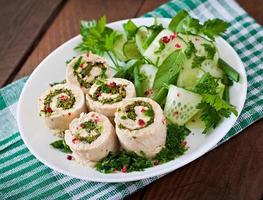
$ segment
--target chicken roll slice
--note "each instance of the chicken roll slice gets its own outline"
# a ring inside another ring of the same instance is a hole
[[[93,112],[87,113],[89,114],[82,113],[79,118],[74,119],[71,123],[69,127],[65,134],[65,140],[67,145],[69,146],[73,153],[73,156],[77,162],[83,165],[93,166],[96,162],[107,156],[109,152],[115,152],[118,148],[118,142],[116,134],[113,126],[107,117],[99,113]]]
[[[124,100],[121,106],[115,114],[116,132],[121,145],[124,149],[128,151],[132,151],[139,155],[145,155],[149,158],[153,158],[165,145],[166,139],[166,121],[162,110],[158,103],[149,98],[138,98],[140,97]]]
[[[84,112],[86,111],[85,98],[83,93],[80,88],[70,84],[58,84],[50,88],[43,93],[39,99],[39,112],[40,116],[44,118],[47,126],[56,134],[54,135],[62,136],[64,130],[68,129],[70,123],[74,118],[79,117],[80,113]]]
[[[133,83],[125,79],[117,78],[110,78],[112,79],[102,80],[98,81],[92,85],[89,92],[86,96],[86,99],[87,105],[90,110],[102,113],[108,117],[113,118],[116,111],[118,107],[120,107],[122,100],[130,98],[135,97],[135,89]]]
[[[84,93],[87,93],[95,81],[99,79],[104,79],[109,77],[109,67],[105,59],[97,55],[91,53],[87,53],[79,56],[73,59],[68,63],[66,73],[66,78],[67,82],[78,86],[82,89]]]

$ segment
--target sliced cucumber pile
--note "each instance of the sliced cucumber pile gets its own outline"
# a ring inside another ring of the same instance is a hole
[[[179,125],[183,125],[191,119],[199,110],[198,111],[197,106],[201,101],[202,99],[200,95],[189,91],[182,88],[177,87],[173,85],[171,85],[170,84],[168,93],[164,110],[164,112],[167,118],[172,122]]]

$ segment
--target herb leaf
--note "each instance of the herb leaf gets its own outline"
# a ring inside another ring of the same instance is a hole
[[[205,50],[207,53],[207,59],[213,59],[216,52],[216,48],[214,46],[207,44],[202,44],[203,47],[204,45]]]
[[[69,147],[65,142],[65,140],[59,140],[52,142],[50,145],[59,150],[65,153],[72,153],[71,149]]]
[[[230,24],[220,19],[216,19],[218,18],[210,20],[209,20],[205,22],[201,30],[201,32],[207,36],[211,39],[214,39],[215,36],[219,36],[226,31]]]
[[[152,167],[153,165],[150,159],[145,158],[142,153],[142,157],[133,152],[119,151],[121,152],[113,153],[111,152],[108,156],[100,161],[96,164],[96,169],[101,172],[104,173],[111,173],[117,171],[121,171],[125,166],[127,170],[127,172],[137,171],[141,171],[145,169],[145,168]]]
[[[196,86],[195,87],[194,92],[201,94],[216,94],[216,90],[218,86],[218,80],[213,77],[208,73],[205,73],[198,82]]]
[[[185,51],[185,54],[188,59],[193,55],[191,54],[195,54],[197,51],[192,41],[189,41],[188,45]]]
[[[201,24],[200,24],[199,20],[194,18],[190,16],[188,12],[184,10],[183,10],[179,12],[174,16],[169,25],[169,29],[173,31],[174,31],[187,34],[202,34],[208,37],[214,41],[214,37],[222,35],[225,32],[229,25],[228,23],[220,19],[215,19],[206,21],[203,25]]]
[[[123,27],[127,35],[128,39],[130,39],[135,36],[136,33],[138,28],[135,23],[130,20],[128,20],[128,22],[123,24]]]
[[[204,56],[197,56],[195,55],[194,59],[193,57],[192,68],[196,68],[201,67],[202,62],[207,58]]]
[[[228,103],[222,99],[217,95],[207,94],[202,94],[202,102],[196,107],[201,110],[201,120],[205,123],[206,127],[203,133],[207,133],[207,132],[211,127],[215,128],[220,121],[222,117],[224,117],[228,118],[230,115],[232,113],[237,116],[239,114],[238,113],[234,106]]]
[[[159,152],[155,158],[156,159],[160,162],[158,163],[164,163],[174,159],[175,158],[179,156],[184,154],[184,153],[187,149],[183,143],[187,135],[188,136],[190,134],[190,130],[188,129],[184,126],[178,126],[173,124],[169,124],[167,127],[167,135],[165,148],[164,148]]]

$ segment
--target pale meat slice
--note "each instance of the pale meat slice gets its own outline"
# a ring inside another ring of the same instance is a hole
[[[87,108],[86,107],[84,94],[80,88],[75,86],[71,84],[58,84],[52,87],[51,87],[42,94],[38,100],[39,112],[41,117],[43,117],[47,126],[55,135],[59,136],[63,136],[63,134],[64,130],[68,129],[70,123],[74,118],[79,117],[79,116],[82,112],[86,112]],[[75,99],[75,101],[71,108],[65,109],[61,107],[57,107],[57,99],[60,97],[65,96],[68,98],[66,94],[62,92],[62,93],[58,94],[51,99],[50,107],[49,109],[49,113],[42,112],[46,109],[44,103],[47,96],[52,92],[56,90],[63,90],[65,89],[71,92]]]
[[[93,112],[89,112],[88,114],[82,113],[79,118],[74,119],[71,123],[69,127],[65,134],[65,139],[66,143],[70,148],[76,161],[80,164],[92,167],[98,161],[102,159],[107,156],[109,152],[113,152],[117,151],[119,146],[116,134],[115,135],[115,130],[113,126],[107,117],[99,113]],[[92,132],[88,132],[82,129],[82,124],[89,121],[94,121],[101,127],[101,132],[99,136],[93,141],[88,142],[80,140],[80,135],[83,139],[85,136],[89,137]]]
[[[121,145],[124,149],[128,151],[132,151],[139,155],[145,155],[149,158],[153,158],[156,154],[160,152],[165,145],[166,139],[166,122],[165,117],[161,108],[158,103],[149,98],[142,98],[138,97],[124,100],[121,106],[115,114],[116,133]],[[153,122],[146,126],[145,122],[150,119],[138,113],[138,110],[143,109],[142,106],[135,106],[136,119],[134,120],[128,119],[123,117],[126,111],[125,110],[126,106],[131,105],[135,102],[145,102],[151,105],[154,115]],[[145,127],[138,128],[142,125],[140,123],[143,119]]]

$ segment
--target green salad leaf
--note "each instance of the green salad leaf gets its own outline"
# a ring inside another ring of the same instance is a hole
[[[169,55],[159,67],[154,80],[153,88],[154,90],[158,90],[164,86],[171,84],[176,81],[177,76],[181,69],[184,62],[185,62],[186,58],[185,54],[181,51],[179,50],[177,50],[175,51]]]
[[[65,153],[72,153],[71,149],[69,147],[65,142],[65,140],[59,140],[52,142],[50,145],[55,148]]]

